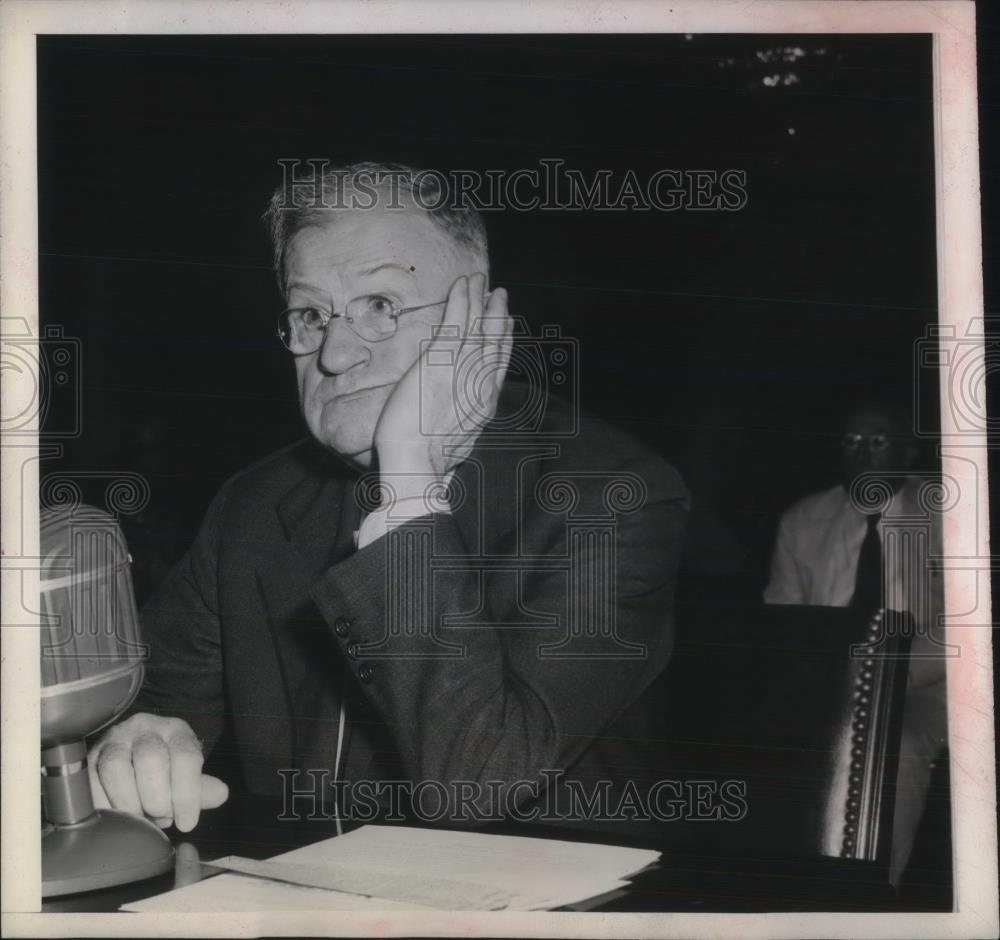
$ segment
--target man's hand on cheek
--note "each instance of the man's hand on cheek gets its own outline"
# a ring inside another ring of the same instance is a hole
[[[444,317],[434,341],[425,344],[420,357],[400,380],[382,411],[375,433],[375,444],[379,459],[380,475],[397,493],[406,488],[406,479],[443,481],[447,473],[470,453],[482,428],[494,415],[510,356],[514,328],[507,310],[507,293],[499,287],[486,298],[484,274],[458,278],[450,290]]]

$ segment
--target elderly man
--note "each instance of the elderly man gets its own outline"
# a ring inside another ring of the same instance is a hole
[[[229,783],[256,794],[295,794],[317,779],[341,795],[336,813],[350,816],[357,781],[447,784],[442,799],[487,818],[498,808],[486,799],[514,786],[517,797],[500,800],[505,812],[521,812],[557,774],[578,772],[593,779],[629,769],[628,743],[616,724],[666,665],[672,644],[674,584],[687,506],[686,491],[674,469],[617,431],[506,376],[515,333],[504,288],[489,289],[486,233],[475,210],[447,204],[435,177],[396,165],[363,164],[328,171],[315,187],[278,188],[267,214],[285,306],[278,335],[292,356],[308,437],[232,477],[216,495],[193,547],[142,611],[143,634],[151,648],[145,684],[134,713],[98,740],[89,758],[96,799],[189,831],[203,810],[226,801],[227,783],[201,772],[205,756]]]
[[[930,782],[931,761],[942,753],[947,742],[943,646],[940,641],[944,604],[941,571],[933,568],[931,559],[942,557],[941,515],[935,511],[936,481],[910,473],[918,455],[907,408],[877,399],[857,406],[847,418],[841,442],[842,482],[799,501],[782,514],[764,598],[767,603],[854,607],[870,613],[881,607],[912,613],[916,631],[912,642],[900,755],[889,879],[898,886],[908,862]]]

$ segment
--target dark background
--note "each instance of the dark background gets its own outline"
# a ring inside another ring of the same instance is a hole
[[[512,311],[537,327],[556,323],[580,344],[583,407],[622,424],[677,464],[703,507],[711,507],[742,548],[755,589],[762,586],[777,514],[796,498],[834,482],[840,418],[852,401],[875,387],[906,395],[916,383],[925,425],[937,416],[936,372],[914,369],[914,349],[936,318],[931,42],[928,36],[606,36],[321,37],[39,37],[38,120],[41,320],[82,341],[82,430],[44,470],[141,472],[151,483],[151,502],[128,524],[141,597],[188,544],[212,495],[227,476],[302,434],[291,361],[274,336],[273,317],[281,306],[259,217],[281,174],[278,159],[389,160],[444,169],[537,169],[542,158],[559,158],[588,177],[600,167],[645,178],[659,169],[745,169],[749,201],[741,212],[489,212],[493,282],[509,288]],[[72,420],[66,396],[50,403],[49,427]]]

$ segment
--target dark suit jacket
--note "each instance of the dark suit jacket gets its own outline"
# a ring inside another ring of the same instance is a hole
[[[143,609],[142,627],[152,652],[137,709],[185,718],[202,740],[211,770],[254,793],[280,793],[283,769],[333,773],[341,696],[348,716],[339,777],[346,780],[535,781],[542,770],[573,771],[592,778],[633,772],[623,716],[668,662],[672,644],[674,587],[687,506],[686,488],[673,468],[625,435],[597,420],[581,417],[575,435],[557,436],[572,417],[566,406],[550,399],[538,431],[514,437],[489,429],[455,475],[452,513],[430,515],[354,551],[354,533],[360,520],[358,476],[313,441],[298,442],[231,478],[214,499],[193,547]]]

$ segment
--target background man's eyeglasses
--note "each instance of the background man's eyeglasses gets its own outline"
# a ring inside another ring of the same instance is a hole
[[[881,433],[873,434],[847,433],[841,439],[841,446],[844,451],[854,452],[865,446],[870,453],[878,453],[886,450],[889,446],[891,441],[889,436]]]
[[[446,300],[410,307],[402,307],[384,295],[373,294],[355,298],[348,303],[342,313],[313,306],[288,308],[279,314],[277,332],[284,346],[295,355],[305,355],[316,351],[322,344],[329,324],[336,318],[342,318],[354,333],[367,341],[376,342],[386,340],[395,334],[399,317],[404,314],[445,304]]]

